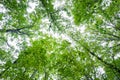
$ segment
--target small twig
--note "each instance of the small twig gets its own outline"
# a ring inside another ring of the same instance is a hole
[[[37,70],[34,70],[34,71],[30,77],[32,80],[34,78],[37,72]]]
[[[11,48],[12,50],[12,45],[11,47],[7,40],[2,37],[0,37],[0,39],[6,42],[7,46]]]

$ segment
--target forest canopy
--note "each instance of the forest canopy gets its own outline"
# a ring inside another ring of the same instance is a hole
[[[120,80],[120,0],[1,0],[0,3],[0,80]]]

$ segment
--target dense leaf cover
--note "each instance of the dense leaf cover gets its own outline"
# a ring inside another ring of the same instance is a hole
[[[120,0],[1,0],[0,3],[0,80],[120,80]]]

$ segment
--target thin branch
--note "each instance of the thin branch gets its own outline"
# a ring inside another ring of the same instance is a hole
[[[95,53],[90,51],[89,49],[84,46],[84,47],[88,52],[99,60],[110,68],[113,69],[120,74],[120,69],[112,64],[109,63],[103,60],[102,58],[98,57]]]
[[[98,40],[110,41],[119,41],[120,39],[111,37],[110,38],[108,37],[109,38],[100,39]]]
[[[25,27],[13,29],[0,29],[0,32],[6,32],[9,33],[7,32],[13,33],[22,34],[29,35],[29,34],[22,31],[23,30],[30,28],[32,28],[34,25],[36,21],[33,23],[31,23],[33,24]]]
[[[11,48],[12,50],[12,45],[11,47],[7,40],[3,37],[0,37],[0,39],[6,42],[7,46]]]
[[[120,37],[116,35],[109,33],[105,33],[107,34],[117,38],[120,39]]]
[[[61,28],[58,27],[58,23],[57,25],[56,20],[53,13],[58,11],[51,12],[50,13],[48,8],[46,8],[46,5],[44,1],[42,0],[40,0],[40,1],[45,9],[50,20],[50,22],[54,24],[59,30]],[[51,28],[51,23],[50,25]]]
[[[107,32],[105,31],[107,30],[102,30],[105,32],[101,34],[105,34],[118,39],[120,40],[120,37],[117,35],[112,34],[112,31],[111,33]],[[99,32],[100,34],[100,31],[94,30],[94,32],[98,33]]]
[[[34,71],[30,77],[30,79],[33,79],[35,76],[37,72],[37,70],[34,70]]]
[[[110,68],[113,69],[120,74],[120,69],[114,65],[109,63],[105,61],[100,57],[93,52],[89,49],[82,43],[81,42],[81,46],[86,50],[93,56],[103,63]],[[77,42],[78,42],[80,41],[76,39],[72,36],[73,39]]]

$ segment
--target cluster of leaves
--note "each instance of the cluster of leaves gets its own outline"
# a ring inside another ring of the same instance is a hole
[[[66,79],[74,79],[73,78],[74,75],[77,79],[78,77],[74,74],[76,73],[80,73],[76,70],[81,66],[76,66],[78,61],[75,59],[78,57],[76,53],[78,53],[70,47],[70,43],[66,41],[62,41],[58,43],[57,43],[56,39],[54,39],[50,37],[46,37],[45,39],[41,39],[37,41],[33,42],[32,46],[31,46],[27,48],[23,51],[20,54],[17,60],[16,60],[12,63],[6,63],[6,69],[2,72],[1,73],[0,77],[7,79],[9,78],[14,80],[18,79],[18,80],[22,79],[25,80],[25,79],[29,80],[41,77],[46,80],[50,79],[51,78],[52,80],[52,77],[57,76],[57,78],[61,78],[65,79],[67,78],[64,78],[65,76],[69,78]],[[43,74],[45,76],[40,76]],[[10,76],[7,76],[8,75]]]
[[[108,0],[109,5],[108,6],[105,2],[105,0],[85,0],[87,1],[81,0],[73,0],[73,8],[72,12],[74,16],[74,22],[78,25],[82,22],[88,22],[89,20],[93,22],[94,20],[94,18],[96,14],[104,16],[104,18],[108,19],[106,20],[111,20],[111,18],[113,18],[116,14],[117,12],[118,14],[119,10],[120,4],[119,6],[120,2],[120,1],[114,0],[109,2]]]
[[[110,2],[110,3],[108,6],[105,2],[105,0],[94,0],[90,1],[86,0],[85,2],[82,0],[74,0],[74,7],[73,11],[74,19],[75,23],[78,25],[82,23],[87,23],[86,26],[86,33],[81,37],[80,35],[80,40],[79,44],[84,47],[85,51],[89,50],[88,51],[90,54],[91,55],[95,57],[104,64],[104,68],[106,72],[107,78],[107,80],[109,76],[110,78],[108,79],[113,80],[119,80],[119,70],[115,70],[114,66],[115,67],[119,69],[120,69],[119,64],[119,58],[115,59],[116,56],[119,55],[119,50],[120,46],[119,45],[120,39],[119,34],[120,36],[120,31],[118,26],[120,19],[119,12],[120,2],[115,0]],[[74,36],[75,41],[78,37],[78,32],[76,37]],[[106,79],[104,76],[102,79]],[[85,41],[80,41],[83,39]],[[79,41],[78,39],[77,42]],[[113,8],[114,6],[114,10]],[[86,43],[86,47],[85,45]],[[111,64],[111,68],[110,66]]]
[[[27,47],[23,44],[24,48],[19,54],[18,58],[14,61],[10,54],[5,51],[1,49],[0,50],[0,58],[1,62],[5,62],[5,64],[1,65],[0,68],[0,78],[2,79],[15,80],[34,80],[38,79],[43,80],[52,80],[56,79],[61,80],[113,80],[119,80],[120,78],[120,60],[118,56],[116,56],[120,54],[120,15],[119,11],[120,7],[120,1],[118,0],[112,0],[109,2],[104,2],[107,0],[70,0],[71,4],[66,7],[62,9],[54,9],[54,7],[53,2],[56,0],[33,0],[33,2],[37,2],[38,4],[34,11],[30,13],[27,12],[27,10],[29,2],[28,0],[11,0],[13,1],[5,0],[2,1],[0,1],[0,3],[4,6],[7,11],[5,14],[0,15],[1,19],[7,19],[5,20],[7,21],[3,20],[4,24],[0,30],[0,40],[7,42],[6,38],[14,36],[14,38],[17,38],[17,36],[22,34],[22,36],[27,34],[27,35],[31,32],[37,32],[39,33],[40,28],[41,20],[47,17],[50,23],[49,25],[48,23],[49,28],[54,30],[55,32],[59,33],[59,31],[65,30],[65,26],[60,23],[66,21],[66,24],[71,24],[60,16],[60,11],[64,11],[65,12],[69,15],[70,10],[66,10],[66,8],[69,9],[72,7],[71,11],[72,11],[74,22],[77,25],[81,24],[85,24],[86,26],[84,34],[82,34],[78,31],[72,31],[67,33],[72,39],[76,44],[76,46],[72,47],[70,47],[71,45],[72,44],[65,40],[61,41],[52,37],[49,37],[46,35],[43,36],[45,37],[32,42],[31,41],[32,45]],[[4,35],[7,33],[17,34],[16,35],[8,36]],[[41,34],[33,34],[35,37],[43,35]],[[73,30],[74,30],[76,26],[72,25],[70,25]],[[103,70],[99,70],[101,67]],[[42,25],[44,26],[44,22]],[[32,40],[31,36],[30,39]]]
[[[77,48],[73,48],[69,46],[72,45],[68,42],[64,40],[63,41],[59,41],[51,37],[45,37],[45,39],[40,39],[36,41],[32,42],[33,43],[32,45],[28,47],[20,53],[19,57],[14,62],[10,62],[8,61],[5,66],[5,70],[2,71],[0,75],[0,77],[5,79],[22,80],[20,79],[27,80],[32,80],[37,79],[41,77],[41,79],[46,80],[50,79],[54,79],[55,76],[56,78],[57,79],[67,80],[80,79],[92,79],[91,75],[92,76],[95,76],[94,79],[102,79],[101,77],[99,78],[97,76],[97,70],[96,70],[99,66],[103,66],[100,62],[92,60],[93,57],[90,56],[89,52],[79,51],[79,49]],[[103,74],[102,75],[103,77]]]

